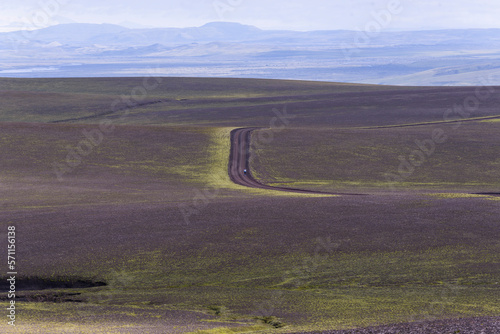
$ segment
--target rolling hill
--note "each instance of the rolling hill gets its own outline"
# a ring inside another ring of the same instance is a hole
[[[16,229],[16,329],[0,322],[0,331],[7,333],[197,333],[308,333],[380,326],[380,334],[389,327],[424,331],[433,328],[490,332],[498,331],[500,260],[498,127],[498,87],[404,87],[296,81],[208,78],[136,78],[0,79],[0,227],[4,232]],[[249,169],[260,182],[277,186],[334,192],[357,192],[364,196],[295,193],[246,187],[232,182],[228,174],[232,130],[244,127],[257,127],[251,135]],[[5,274],[1,275],[4,292],[10,287]],[[6,309],[10,300],[3,295],[0,305]],[[476,98],[478,107],[465,104]]]

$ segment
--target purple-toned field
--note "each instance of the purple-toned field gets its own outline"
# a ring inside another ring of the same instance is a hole
[[[288,333],[328,331],[376,326],[389,330],[425,326],[434,334],[444,327],[468,333],[486,332],[498,324],[500,289],[500,219],[497,142],[499,122],[471,117],[496,117],[497,87],[460,123],[443,123],[443,113],[477,93],[475,88],[424,88],[348,85],[288,81],[164,78],[159,86],[138,104],[113,110],[112,103],[142,83],[140,79],[108,79],[0,80],[0,93],[9,101],[0,107],[0,230],[6,236],[8,226],[16,226],[17,298],[16,329],[0,322],[3,333]],[[255,126],[269,129],[252,133],[250,169],[262,183],[332,192],[361,192],[367,196],[338,196],[291,193],[240,186],[231,182],[228,170],[231,129]],[[399,156],[409,157],[415,149],[415,141],[431,138],[434,129],[444,130],[449,137],[401,183],[389,185],[385,173],[398,173]],[[383,127],[422,123],[426,125],[399,127]],[[64,106],[73,100],[71,111]],[[2,307],[9,301],[3,296]]]

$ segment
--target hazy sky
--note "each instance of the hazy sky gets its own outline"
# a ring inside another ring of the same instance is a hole
[[[434,0],[139,0],[29,0],[3,1],[0,5],[0,26],[14,28],[32,29],[60,23],[76,22],[97,23],[132,24],[161,27],[175,27],[198,26],[215,21],[230,21],[253,25],[265,29],[317,30],[326,29],[341,29],[362,30],[376,21],[374,13],[388,13],[388,9],[393,9],[391,15],[381,15],[379,19],[384,30],[412,30],[454,28],[500,28],[500,0],[448,0],[444,1]]]

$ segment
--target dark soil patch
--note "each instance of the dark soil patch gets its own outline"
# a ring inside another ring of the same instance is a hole
[[[76,289],[96,287],[106,286],[107,284],[101,281],[94,281],[85,279],[75,278],[67,278],[63,277],[57,278],[23,277],[25,278],[20,277],[16,279],[16,291],[38,290],[55,289]],[[0,289],[4,291],[8,290],[10,286],[10,281],[9,283],[5,277],[4,279],[0,280]]]

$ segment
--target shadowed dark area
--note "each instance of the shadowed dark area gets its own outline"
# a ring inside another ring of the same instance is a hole
[[[53,289],[75,289],[97,287],[106,286],[107,284],[101,281],[94,281],[86,279],[62,277],[47,279],[49,278],[31,277],[16,277],[16,291],[40,290]],[[0,280],[0,289],[4,291],[8,291],[10,286],[10,282],[6,280],[10,277],[5,277]]]

